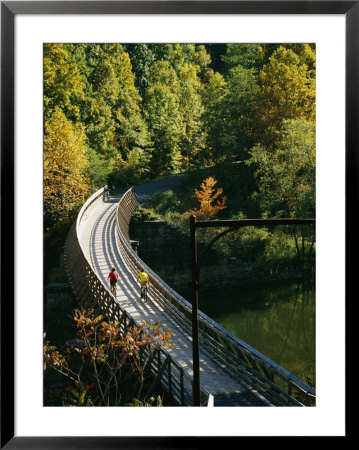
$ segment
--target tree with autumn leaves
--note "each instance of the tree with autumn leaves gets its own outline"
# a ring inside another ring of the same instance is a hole
[[[255,106],[254,111],[255,118],[253,122],[253,127],[254,139],[256,143],[275,146],[285,121],[299,119],[314,122],[315,118],[315,80],[307,64],[301,62],[300,56],[293,51],[280,46],[272,55],[269,59],[268,63],[263,66],[259,74],[260,90],[254,101]]]
[[[223,192],[222,188],[215,189],[215,185],[217,184],[217,180],[213,177],[207,177],[202,183],[199,189],[195,189],[195,195],[198,201],[200,206],[198,210],[190,210],[189,212],[199,217],[209,218],[217,214],[221,210],[225,209],[227,207],[226,204],[227,197],[223,196],[219,198]]]
[[[93,310],[74,309],[73,319],[76,325],[77,335],[76,343],[72,345],[67,345],[62,352],[48,341],[45,342],[43,350],[45,370],[54,370],[64,381],[64,388],[52,393],[57,397],[51,399],[51,392],[47,392],[47,400],[50,404],[55,401],[57,405],[60,398],[64,406],[162,406],[162,397],[153,398],[153,385],[151,381],[151,373],[150,364],[156,350],[161,346],[172,348],[170,331],[161,327],[160,321],[153,325],[144,322],[139,326],[130,326],[123,330],[119,321],[112,322],[106,321],[102,315],[96,316]]]
[[[60,110],[56,109],[48,123],[45,124],[44,147],[44,185],[43,189],[44,195],[44,208],[45,214],[55,220],[63,220],[67,218],[71,212],[79,205],[83,204],[90,192],[89,181],[86,171],[89,165],[87,155],[86,139],[84,131],[82,127],[76,126],[73,122],[66,118],[65,114]]]

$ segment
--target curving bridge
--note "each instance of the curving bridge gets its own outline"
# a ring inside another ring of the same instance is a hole
[[[191,304],[163,281],[140,259],[132,248],[128,230],[131,217],[139,205],[133,188],[115,198],[110,197],[108,188],[104,187],[90,197],[83,206],[67,238],[65,249],[65,257],[68,273],[75,295],[83,306],[102,313],[109,320],[119,321],[123,330],[132,324],[140,326],[142,320],[152,323],[160,321],[161,325],[170,329],[175,349],[160,348],[151,362],[151,369],[154,376],[154,384],[161,383],[180,406],[189,406],[193,405],[192,388],[193,379],[191,327]],[[315,391],[293,375],[230,333],[204,314],[199,311],[201,401],[201,405],[212,406],[302,406],[315,404]],[[148,293],[149,301],[145,303],[140,299],[140,289],[136,281],[140,267],[145,267],[150,277]],[[116,267],[120,275],[116,299],[110,292],[106,278],[112,266]]]

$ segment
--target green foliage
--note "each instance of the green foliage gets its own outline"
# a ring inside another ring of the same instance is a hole
[[[168,61],[171,59],[172,51],[172,44],[149,44],[148,46],[149,48],[153,53],[155,57],[155,61]]]
[[[225,162],[208,168],[196,170],[189,173],[187,186],[188,192],[188,197],[183,200],[187,209],[192,209],[196,206],[196,197],[193,195],[194,191],[202,181],[204,179],[210,176],[214,176],[218,180],[218,184],[222,187],[227,197],[227,209],[222,211],[221,216],[228,219],[242,217],[255,218],[260,216],[261,212],[257,201],[251,197],[256,185],[253,175],[253,168],[243,162]]]
[[[157,396],[155,399],[155,397],[151,397],[147,400],[149,401],[142,401],[136,398],[133,399],[132,403],[127,404],[126,406],[145,407],[150,407],[154,406],[161,407],[163,406],[163,404],[161,396]]]
[[[191,64],[184,64],[179,71],[180,93],[180,109],[182,114],[183,132],[179,144],[182,157],[182,165],[187,167],[196,165],[198,160],[201,160],[201,154],[204,150],[206,145],[206,133],[202,119],[204,109],[202,99],[202,89],[200,81],[198,77],[198,66]]]
[[[150,195],[146,202],[146,206],[153,209],[156,213],[163,214],[170,211],[176,211],[180,206],[180,201],[176,195],[172,190],[165,190],[167,191],[156,192]]]
[[[308,67],[311,78],[315,78],[316,61],[316,57],[315,44],[286,44],[285,47],[295,52],[299,57],[300,64],[304,64]]]
[[[298,259],[294,239],[280,227],[271,230],[263,227],[247,227],[224,236],[218,243],[217,248],[234,257],[250,265],[254,270],[267,273],[271,271],[275,271],[281,273],[301,269],[301,261]]]
[[[215,176],[228,198],[226,209],[221,212],[222,217],[254,217],[270,215],[313,216],[315,211],[315,141],[314,137],[316,56],[314,44],[187,44],[44,44],[44,207],[46,226],[71,217],[89,193],[106,184],[120,188],[139,183],[151,177],[191,170],[187,195],[179,200],[170,195],[159,199],[156,207],[161,214],[175,215],[196,207],[195,189],[207,176]],[[295,237],[297,250],[302,246],[301,238],[312,250],[313,234],[302,230]],[[250,157],[250,165],[244,164]],[[159,213],[152,209],[153,216]]]
[[[270,240],[270,236],[267,230],[262,228],[247,227],[226,235],[218,243],[217,248],[234,257],[248,264],[254,268],[261,267],[261,264],[264,259],[264,255],[267,246]],[[264,260],[268,263],[268,259]]]
[[[82,153],[86,153],[89,164],[81,166],[86,170],[92,190],[96,190],[107,182],[113,169],[115,180],[119,179],[121,183],[135,182],[148,173],[151,148],[150,136],[140,106],[141,99],[135,86],[131,63],[128,55],[120,44],[45,44],[44,49],[44,100],[45,122],[45,172],[47,162],[56,157],[56,146],[61,143],[48,145],[49,131],[59,119],[59,114],[63,113],[64,119],[72,119],[72,127],[79,135],[78,144],[73,141],[72,147],[64,145],[63,159],[73,160],[78,155],[80,144]],[[77,189],[78,203],[83,200],[83,184],[77,173],[78,164],[74,163],[72,173],[70,167],[66,168],[67,177],[62,179],[62,189],[67,197],[67,211],[76,206],[68,192]],[[45,210],[47,215],[51,215],[53,220],[58,220],[58,208],[53,205],[53,199],[59,196],[55,191],[57,186],[50,192],[45,181]],[[64,143],[64,132],[58,134]],[[124,169],[122,174],[118,174],[119,167]],[[64,130],[69,130],[69,126],[64,126]],[[45,180],[50,177],[45,173]]]
[[[224,159],[228,153],[226,142],[227,118],[227,112],[224,106],[228,91],[224,77],[219,73],[213,73],[210,77],[204,93],[204,109],[203,120],[207,135],[207,148],[199,156],[199,160],[202,165],[211,165]]]
[[[131,224],[142,223],[146,221],[158,220],[159,216],[153,209],[145,207],[140,206],[134,213],[131,217]]]
[[[252,133],[255,102],[259,94],[259,87],[258,76],[254,68],[247,69],[239,64],[230,70],[226,80],[221,74],[216,73],[211,76],[207,85],[204,100],[205,109],[204,116],[208,137],[208,147],[207,152],[211,157],[207,159],[216,163],[226,161],[241,160],[246,158],[248,149],[252,146]]]
[[[202,166],[226,160],[244,159],[255,142],[264,145],[273,141],[284,119],[301,117],[312,120],[314,109],[315,46],[308,44],[130,44],[45,44],[44,49],[44,96],[45,124],[49,121],[56,108],[78,125],[83,124],[89,150],[90,167],[88,172],[93,190],[105,179],[113,166],[114,170],[112,177],[116,185],[147,178],[150,168],[153,175],[172,173],[195,165]]]
[[[206,145],[206,131],[202,119],[204,110],[202,96],[203,90],[202,83],[208,76],[209,55],[205,51],[205,47],[189,44],[166,44],[158,46],[150,46],[151,50],[156,54],[158,59],[153,63],[149,72],[147,87],[144,93],[144,106],[147,122],[152,135],[154,147],[151,164],[152,173],[156,176],[178,172],[182,167],[187,169],[192,165],[196,165],[201,159],[201,154],[204,150]]]
[[[256,167],[255,175],[258,181],[258,189],[257,194],[264,216],[269,216],[303,218],[313,218],[315,214],[315,127],[313,123],[301,120],[285,122],[283,131],[278,140],[278,147],[274,150],[268,150],[260,146],[253,147],[251,154],[251,158],[248,162]],[[306,254],[311,257],[313,252],[315,237],[313,227],[290,227],[289,232],[294,236],[297,253],[304,265],[307,259]]]
[[[120,155],[125,158],[130,150],[135,146],[144,147],[151,145],[147,129],[140,110],[140,103],[141,99],[135,86],[131,63],[129,57],[120,44],[87,44],[86,49],[87,64],[92,68],[87,77],[89,88],[88,104],[84,108],[83,115],[84,121],[88,126],[94,148],[98,151],[105,151],[109,148],[114,147]]]
[[[225,69],[225,64],[223,63],[222,56],[226,53],[227,47],[228,44],[205,44],[205,48],[207,52],[210,56],[211,58],[211,62],[210,66],[213,70],[215,72],[224,73]]]
[[[65,44],[44,44],[44,57],[43,64],[44,70],[43,74],[44,80],[44,110],[45,122],[49,119],[56,109],[60,109],[70,118],[74,119],[79,117],[80,111],[77,102],[84,99],[84,80],[78,66],[67,50]]]
[[[300,63],[300,57],[293,51],[280,46],[272,55],[269,59],[268,63],[263,66],[259,74],[261,90],[260,94],[257,96],[255,104],[255,115],[256,119],[254,123],[255,130],[255,141],[264,145],[273,146],[285,120],[300,119],[311,121],[315,121],[315,79],[312,78],[307,65]]]
[[[111,186],[118,187],[125,187],[139,183],[142,180],[146,179],[150,172],[150,153],[140,148],[134,148],[129,151],[126,159],[124,160],[120,155],[115,162],[111,173],[108,179]]]
[[[129,54],[131,62],[134,75],[135,84],[142,98],[143,98],[145,91],[148,87],[150,70],[152,64],[155,60],[155,56],[153,52],[148,44],[127,44],[123,46],[128,54]]]
[[[91,181],[91,190],[95,191],[107,184],[109,175],[112,170],[111,164],[107,158],[102,154],[96,152],[93,148],[88,148],[88,154],[89,166],[87,170],[88,176]]]
[[[255,69],[251,68],[248,69],[238,65],[230,70],[227,80],[227,94],[224,100],[224,106],[223,110],[226,111],[226,136],[224,141],[224,148],[229,155],[236,160],[242,160],[248,158],[248,150],[253,144],[252,134],[253,122],[253,118],[255,113],[254,106],[256,100],[259,94],[259,87],[258,78]]]
[[[168,61],[157,61],[152,67],[150,77],[150,82],[145,95],[145,102],[146,118],[151,132],[154,145],[154,149],[152,154],[151,167],[153,175],[160,175],[172,173],[176,171],[180,168],[181,156],[179,143],[184,131],[184,125],[181,112],[180,91],[180,85],[177,74]]]
[[[68,275],[65,266],[63,265],[64,266],[51,268],[47,273],[48,273],[47,280],[49,283],[54,282],[60,282],[58,283],[65,282],[63,283],[68,282]]]
[[[278,136],[278,145],[276,149],[268,149],[258,145],[251,150],[251,158],[247,163],[256,167],[255,175],[257,179],[258,193],[263,211],[267,211],[271,215],[293,217],[313,216],[315,209],[315,127],[313,123],[301,120],[285,122],[282,133]]]
[[[72,212],[66,220],[61,220],[55,223],[45,219],[44,226],[44,284],[54,281],[63,281],[63,274],[62,269],[57,269],[60,261],[60,258],[63,252],[63,247],[68,233],[72,224],[75,219],[75,212]],[[58,277],[54,275],[59,275],[59,279]]]
[[[190,216],[191,214],[187,211],[182,212],[174,211],[166,211],[166,213],[162,216],[168,223],[172,225],[186,233],[188,233],[189,229],[189,224]]]
[[[259,53],[262,48],[260,44],[227,44],[226,53],[222,56],[222,60],[226,65],[228,69],[226,70],[237,67],[239,65],[245,69],[257,68],[259,57]]]
[[[268,271],[289,271],[300,270],[313,267],[315,255],[314,234],[315,229],[311,226],[297,227],[293,228],[285,227],[276,227],[270,230],[265,228],[247,227],[237,232],[227,234],[215,243],[216,248],[250,265],[253,269],[269,273]],[[193,194],[195,187],[205,178],[211,174],[215,175],[227,196],[227,208],[221,212],[222,218],[233,219],[256,218],[261,217],[263,204],[259,202],[259,196],[252,197],[251,193],[256,185],[253,181],[253,174],[254,164],[235,163],[230,164],[226,163],[211,168],[193,171],[188,176],[187,186],[189,190],[188,194],[179,196],[180,203],[174,210],[162,208],[156,212],[152,209],[150,210],[156,219],[162,218],[172,225],[187,233],[189,229],[189,208],[194,208],[196,204]],[[198,231],[198,240],[209,243],[214,238],[218,230],[206,229]],[[301,254],[302,245],[301,240],[303,236],[305,240],[304,245],[305,253]],[[146,219],[151,221],[150,214]]]
[[[198,66],[199,70],[198,76],[200,80],[203,84],[207,84],[210,74],[214,71],[210,67],[211,62],[211,58],[210,54],[206,50],[205,45],[197,45],[195,52],[193,56],[193,61],[192,61],[194,65]]]

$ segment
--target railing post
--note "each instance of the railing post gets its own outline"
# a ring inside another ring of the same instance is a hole
[[[183,374],[183,370],[184,369],[180,368],[180,400],[181,406],[184,406],[184,385]]]
[[[197,256],[196,227],[196,216],[191,214],[190,221],[190,232],[191,254],[192,284],[192,339],[193,361],[193,406],[200,406],[200,365],[199,342],[198,308],[198,291],[199,281],[198,277]]]
[[[172,377],[171,364],[171,360],[170,363],[168,365],[168,387],[169,393],[172,397]]]

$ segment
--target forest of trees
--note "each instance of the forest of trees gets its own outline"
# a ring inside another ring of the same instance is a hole
[[[148,179],[181,172],[213,168],[208,175],[216,176],[228,199],[226,214],[234,217],[255,215],[265,217],[315,217],[315,46],[309,44],[44,44],[44,212],[45,238],[62,224],[69,223],[88,196],[103,185],[121,188]],[[221,173],[231,174],[221,179]]]

